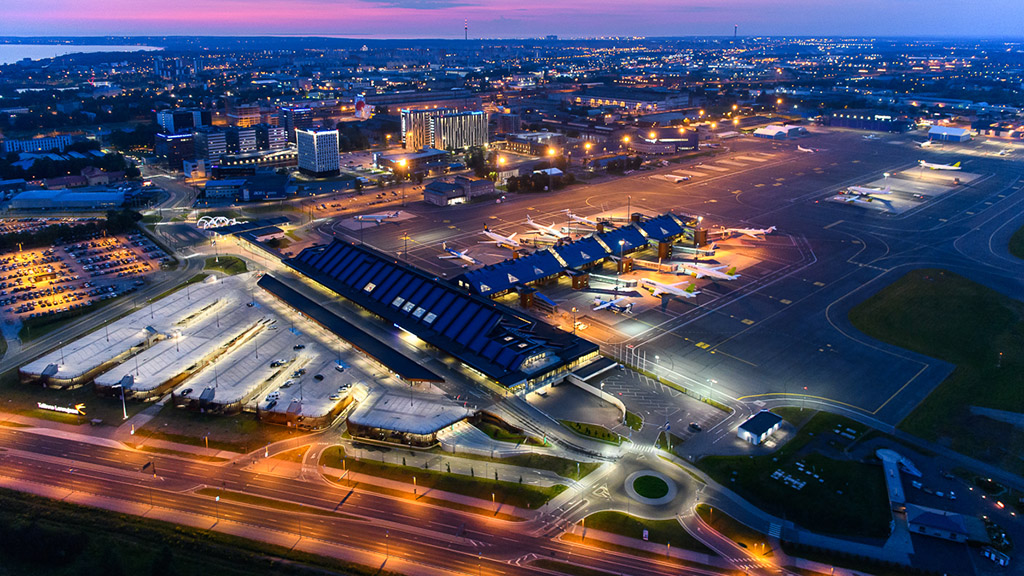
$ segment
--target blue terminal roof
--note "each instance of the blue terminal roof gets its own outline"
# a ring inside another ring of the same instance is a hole
[[[588,236],[579,240],[552,248],[558,256],[564,263],[566,268],[578,268],[592,264],[606,258],[609,254],[608,250],[603,246],[592,236]]]
[[[604,245],[605,245],[611,254],[616,255],[620,252],[619,240],[623,240],[622,251],[627,252],[646,246],[647,242],[646,239],[635,224],[623,227],[600,234],[594,236]]]
[[[307,248],[285,263],[353,302],[451,355],[501,385],[508,387],[522,383],[532,376],[548,372],[598,350],[597,345],[571,334],[523,316],[484,297],[467,293],[450,283],[393,259],[366,246],[335,239],[331,245]]]
[[[540,250],[529,255],[514,259],[508,260],[467,272],[460,277],[472,286],[474,292],[487,296],[503,292],[512,288],[517,285],[521,285],[562,272],[564,268],[552,252],[546,250]]]
[[[671,214],[664,214],[639,223],[639,226],[649,239],[660,241],[672,241],[685,231],[680,222]]]
[[[389,369],[404,380],[411,382],[415,381],[428,382],[445,382],[443,378],[398,352],[389,345],[375,338],[268,274],[263,276],[258,282],[259,286],[280,299],[299,312],[322,326]]]

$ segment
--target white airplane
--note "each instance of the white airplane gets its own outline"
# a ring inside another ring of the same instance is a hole
[[[668,295],[685,298],[693,298],[701,292],[696,290],[696,286],[687,281],[671,284],[665,284],[645,278],[641,278],[639,282],[641,286],[651,291],[654,297]],[[690,285],[685,289],[679,288],[684,285]]]
[[[437,257],[440,259],[460,259],[467,262],[466,267],[470,264],[480,264],[477,260],[468,255],[465,251],[460,251],[447,247],[446,242],[442,242],[442,249],[449,254]]]
[[[400,211],[391,212],[382,214],[373,214],[356,216],[354,219],[361,222],[368,221],[375,221],[379,225],[386,220],[397,218],[401,213]]]
[[[930,163],[923,160],[919,160],[919,165],[923,168],[928,168],[934,170],[961,170],[961,162],[957,162],[951,165],[945,164]]]
[[[797,150],[801,152],[811,153],[815,153],[815,150],[812,148],[805,148],[799,145],[798,144],[797,149]]]
[[[1012,150],[1008,149],[1003,149],[996,153],[1000,156],[1006,156],[1010,154]]]
[[[707,277],[716,280],[734,280],[740,276],[736,271],[735,266],[730,267],[726,265],[712,266],[696,263],[681,262],[676,264],[676,273],[686,274],[691,275],[698,279]]]
[[[613,312],[623,314],[628,314],[632,312],[633,303],[628,303],[624,305],[618,304],[621,302],[628,299],[628,297],[622,297],[612,300],[605,301],[598,297],[594,299],[593,310],[596,311],[607,309]]]
[[[565,211],[568,217],[571,221],[595,227],[597,226],[597,222],[594,221],[587,218],[574,213],[570,210],[566,209]]]
[[[763,239],[763,237],[775,231],[776,227],[772,226],[766,229],[755,229],[733,228],[728,228],[716,233],[724,237],[727,237],[733,235],[744,235],[759,240]]]
[[[538,234],[551,237],[555,239],[560,239],[565,238],[568,236],[552,226],[547,226],[534,222],[530,216],[528,215],[525,223],[535,229],[535,232],[529,232],[534,234]]]
[[[489,229],[486,225],[481,233],[491,239],[487,241],[480,241],[480,243],[486,243],[495,244],[500,247],[502,246],[506,246],[513,249],[518,249],[522,247],[521,243],[515,239],[516,233],[514,233],[507,237],[489,230]]]
[[[891,194],[891,188],[888,184],[884,189],[876,189],[867,187],[855,186],[851,186],[846,189],[846,194],[863,196],[876,195],[882,195]]]
[[[918,145],[923,148],[925,148],[934,146],[934,142],[930,140],[925,140],[927,141],[918,142]]]
[[[873,134],[868,134],[863,136],[864,139],[869,140],[878,140],[880,139],[877,135]]]

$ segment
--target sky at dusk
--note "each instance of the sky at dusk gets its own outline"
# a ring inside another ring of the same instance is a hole
[[[1024,0],[501,0],[9,0],[1,0],[0,36],[176,35],[325,35],[374,38],[462,38],[463,19],[468,18],[472,38],[501,38],[534,37],[553,34],[565,37],[627,35],[657,36],[732,35],[733,24],[738,24],[741,35],[1024,36],[1019,25],[1024,19]]]

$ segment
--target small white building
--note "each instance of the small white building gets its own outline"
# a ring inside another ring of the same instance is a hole
[[[739,426],[738,431],[738,437],[754,445],[758,445],[762,442],[780,427],[782,418],[776,414],[766,410],[762,410]]]

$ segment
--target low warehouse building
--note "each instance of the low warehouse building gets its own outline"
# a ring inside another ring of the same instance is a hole
[[[754,445],[759,445],[781,426],[782,418],[776,414],[766,410],[762,410],[739,426],[738,433],[738,437]]]
[[[969,129],[943,126],[932,126],[929,131],[928,136],[930,140],[954,142],[965,142],[971,140],[971,133]]]

